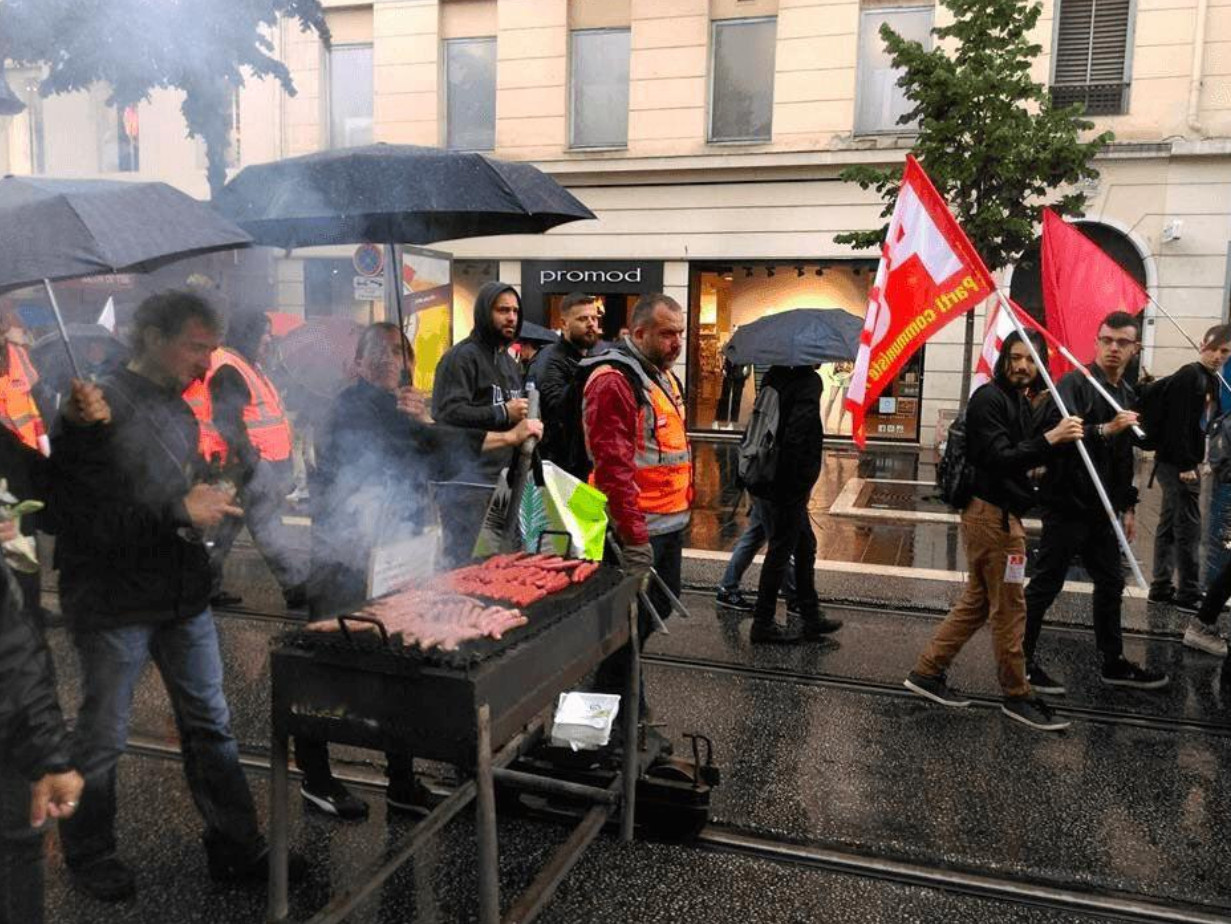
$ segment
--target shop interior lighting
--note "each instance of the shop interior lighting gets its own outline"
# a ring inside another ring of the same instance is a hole
[[[824,269],[819,264],[814,272],[817,277],[822,277],[824,274]]]
[[[750,266],[744,266],[745,274],[745,278],[752,278],[753,274],[753,268]]]
[[[775,274],[775,270],[773,266],[768,266],[766,269],[766,274],[767,278],[772,278]]]
[[[798,265],[794,268],[796,268],[798,278],[803,278],[805,275],[805,269],[803,265]]]

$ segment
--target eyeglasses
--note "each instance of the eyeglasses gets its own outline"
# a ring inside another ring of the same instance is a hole
[[[1122,349],[1127,349],[1136,345],[1137,341],[1135,339],[1119,338],[1115,338],[1107,336],[1099,336],[1097,339],[1099,344],[1105,347],[1109,347],[1113,345]]]

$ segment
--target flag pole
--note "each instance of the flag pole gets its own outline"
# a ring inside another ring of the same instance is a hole
[[[1201,350],[1200,345],[1194,341],[1183,327],[1152,295],[1147,292],[1146,295],[1149,300],[1172,324],[1195,350],[1200,354]],[[1218,379],[1223,387],[1231,394],[1231,386],[1222,375],[1221,370],[1215,370],[1213,373]]]
[[[1110,406],[1117,414],[1123,412],[1123,408],[1093,375],[1085,365],[1080,361],[1052,334],[1009,299],[1012,309],[1020,318],[1028,323],[1044,337],[1052,348],[1057,350],[1065,359],[1084,375],[1087,380],[1096,391]],[[1145,433],[1139,426],[1133,425],[1132,430],[1139,439],[1145,439]]]
[[[1098,476],[1083,440],[1077,440],[1076,447],[1095,488],[1104,509],[1108,517],[1121,549],[1128,562],[1139,587],[1144,590],[1149,589],[1104,487]],[[1033,343],[1027,335],[1019,318],[1002,292],[997,288],[997,294],[1002,304],[1008,311],[1015,328],[1028,348],[1045,383],[1062,417],[1070,416],[1057,388]]]

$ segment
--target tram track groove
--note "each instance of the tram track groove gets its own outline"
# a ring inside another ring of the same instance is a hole
[[[958,894],[1010,904],[1070,912],[1137,924],[1225,924],[1231,917],[1231,909],[1161,898],[1153,895],[1074,888],[1045,878],[1014,877],[915,861],[876,856],[817,843],[791,841],[719,821],[706,826],[692,843],[703,850],[747,856],[794,867],[826,870],[838,874]],[[134,756],[183,763],[179,748],[150,736],[130,735],[127,751]],[[374,775],[349,772],[344,762],[335,768],[335,776],[345,783],[375,795],[386,787]],[[239,761],[244,768],[263,774],[271,773],[269,753],[242,747]],[[448,795],[454,786],[448,781],[430,780],[436,795]],[[559,820],[546,815],[541,820],[547,823]],[[292,779],[300,777],[298,771],[291,766]]]

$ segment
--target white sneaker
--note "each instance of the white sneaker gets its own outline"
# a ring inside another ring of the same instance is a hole
[[[1188,647],[1221,657],[1226,657],[1228,653],[1227,641],[1221,637],[1215,626],[1207,626],[1199,620],[1191,619],[1185,631],[1183,638],[1183,644]]]

